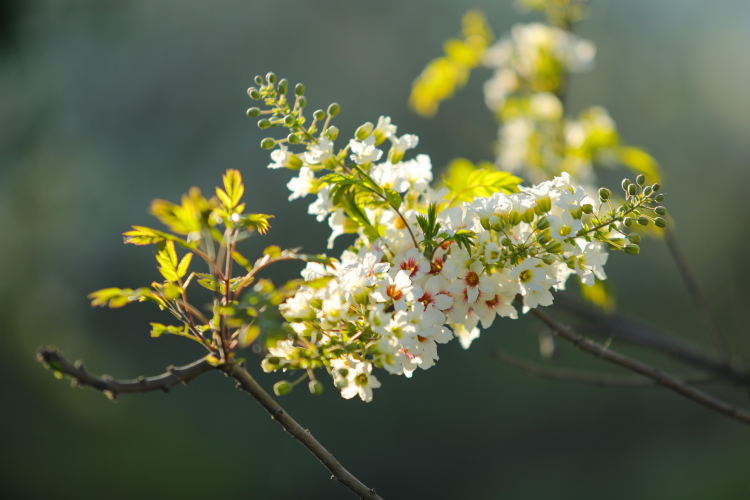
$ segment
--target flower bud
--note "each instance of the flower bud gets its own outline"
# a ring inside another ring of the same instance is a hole
[[[360,141],[364,140],[371,135],[374,129],[374,125],[370,122],[367,122],[356,129],[355,135],[356,139]]]
[[[662,216],[666,214],[667,211],[665,207],[663,206],[657,206],[654,210],[655,213]]]
[[[631,183],[632,182],[628,179],[626,178],[622,180],[621,185],[622,189],[627,193],[628,191],[628,187]]]
[[[627,236],[628,240],[632,243],[637,244],[640,242],[640,235],[637,233],[632,233]]]
[[[521,220],[521,214],[516,210],[511,210],[508,215],[508,220],[510,224],[514,226],[519,224]]]
[[[325,134],[329,139],[333,141],[337,139],[339,133],[339,129],[335,126],[330,126],[326,129]]]
[[[659,203],[663,202],[665,198],[664,194],[659,193],[655,198],[654,198],[656,202],[660,202]]]
[[[293,114],[289,114],[284,117],[284,125],[287,127],[291,127],[295,120],[295,116]]]
[[[623,223],[626,227],[630,227],[632,225],[633,221],[634,220],[630,217],[626,217],[623,219]]]
[[[660,184],[656,183],[652,185],[652,188],[653,192],[658,192],[660,190],[661,186]]]
[[[535,214],[534,209],[530,208],[525,211],[522,215],[522,221],[528,224],[529,224],[534,220],[535,216]]]
[[[639,174],[636,178],[636,182],[639,186],[643,186],[645,183],[645,177],[643,174]]]
[[[293,154],[289,156],[288,161],[287,168],[291,170],[299,170],[302,166],[303,164],[301,159],[297,155]]]
[[[647,226],[649,222],[649,220],[648,218],[644,216],[640,216],[637,220],[638,224],[643,226]]]
[[[258,85],[263,85],[263,80],[262,76],[258,75],[257,74],[254,78],[254,82]]]
[[[309,392],[313,395],[321,395],[324,391],[324,387],[322,383],[316,380],[311,380],[308,384],[308,388]]]
[[[297,83],[295,86],[295,94],[298,96],[303,96],[305,92],[305,88],[303,84],[301,83]]]
[[[268,72],[266,76],[266,81],[267,79],[268,83],[272,85],[276,83],[277,79],[276,75],[272,72]]]
[[[660,228],[665,228],[667,224],[665,219],[661,217],[656,217],[653,222],[654,222],[655,225]]]
[[[260,115],[261,110],[257,107],[252,107],[247,109],[246,115],[249,117],[255,117]]]
[[[637,186],[634,184],[630,184],[628,187],[628,194],[631,195],[631,196],[636,194],[637,192]]]
[[[586,214],[590,214],[593,213],[593,206],[590,204],[585,204],[581,206],[582,212]]]
[[[306,99],[304,96],[300,96],[297,98],[297,102],[300,108],[304,108],[306,105],[307,104]]]
[[[601,201],[605,201],[609,199],[611,195],[611,191],[609,189],[605,188],[600,188],[599,191],[599,196]]]
[[[334,117],[338,114],[340,110],[340,106],[339,104],[334,102],[329,105],[327,109],[327,112],[329,116]]]
[[[319,109],[313,113],[313,117],[314,121],[319,121],[323,120],[325,116],[325,112],[323,110]]]
[[[625,253],[629,254],[630,255],[638,255],[640,249],[638,245],[634,244],[630,243],[632,244],[627,244],[624,248]]]
[[[288,85],[288,80],[282,78],[279,82],[278,87],[278,91],[281,95],[285,95],[287,91]]]
[[[548,228],[550,224],[546,217],[545,217],[538,220],[536,225],[536,229],[543,230]]]
[[[293,385],[288,381],[282,380],[277,382],[273,385],[273,389],[274,393],[278,396],[283,396],[289,393],[293,389]]]
[[[648,196],[652,193],[652,189],[651,186],[646,186],[643,190],[643,192],[644,196]]]
[[[249,97],[254,100],[259,100],[261,97],[259,92],[256,88],[250,87],[247,92]]]
[[[271,121],[265,118],[260,120],[259,120],[257,124],[260,129],[265,129],[270,127],[271,125]]]
[[[301,142],[300,138],[297,134],[293,133],[290,133],[287,137],[288,142],[291,144],[297,144]]]
[[[261,142],[261,148],[267,150],[272,148],[275,146],[276,142],[273,138],[264,138]]]

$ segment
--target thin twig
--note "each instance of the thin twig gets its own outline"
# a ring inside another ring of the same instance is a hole
[[[653,380],[657,383],[702,405],[746,424],[750,424],[750,413],[737,408],[731,404],[690,386],[680,379],[644,363],[611,350],[598,344],[579,334],[569,327],[559,323],[544,312],[537,308],[530,311],[560,337],[566,340],[582,350],[600,358],[645,376]]]
[[[666,230],[664,236],[664,240],[671,256],[676,266],[693,303],[697,309],[714,345],[726,360],[730,360],[730,352],[727,341],[718,328],[704,294],[680,247],[673,230]]]
[[[660,384],[647,378],[624,377],[563,368],[546,367],[528,360],[513,356],[500,350],[495,350],[493,356],[505,364],[522,370],[530,375],[546,379],[587,384],[605,387],[635,388],[654,387]],[[686,383],[693,384],[708,383],[716,380],[715,378],[701,377],[686,379]]]
[[[130,380],[118,380],[106,375],[96,376],[87,371],[82,363],[78,361],[71,363],[55,347],[42,347],[37,353],[37,360],[56,372],[70,376],[77,385],[88,386],[101,391],[110,399],[114,399],[117,395],[127,393],[139,393],[160,390],[168,392],[172,386],[179,384],[186,384],[193,379],[213,368],[203,357],[189,364],[181,366],[169,366],[163,374],[147,377],[140,377]]]
[[[106,376],[96,376],[88,372],[81,362],[70,363],[55,347],[44,347],[37,352],[37,360],[56,372],[70,376],[78,385],[91,387],[101,391],[112,400],[120,393],[135,393],[161,390],[168,392],[171,386],[181,383],[185,384],[204,373],[218,368],[237,381],[238,387],[251,394],[272,417],[281,424],[283,428],[304,445],[332,473],[331,478],[339,481],[363,499],[382,500],[380,496],[376,494],[374,489],[368,487],[346,469],[333,454],[326,449],[308,430],[304,428],[294,419],[266,392],[244,368],[236,364],[227,364],[216,366],[209,364],[205,357],[187,365],[176,367],[168,367],[165,373],[150,377],[141,377],[131,380],[116,380]]]
[[[331,479],[335,478],[363,499],[382,499],[373,489],[368,487],[352,474],[311,434],[309,430],[304,428],[285,411],[258,383],[242,366],[235,364],[227,364],[220,368],[227,374],[236,380],[239,388],[247,392],[261,404],[271,416],[275,420],[290,434],[299,441],[331,472]]]
[[[744,385],[750,385],[750,371],[735,366],[726,361],[706,353],[700,349],[686,342],[670,337],[647,324],[617,313],[606,313],[585,305],[562,294],[555,297],[555,304],[567,313],[584,320],[594,326],[589,333],[602,338],[612,338],[655,350],[676,360],[693,366],[707,370],[730,381]]]

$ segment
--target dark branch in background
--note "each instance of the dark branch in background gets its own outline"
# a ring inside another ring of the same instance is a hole
[[[37,360],[54,371],[72,378],[75,384],[82,386],[88,386],[101,391],[110,399],[114,399],[118,394],[146,392],[158,390],[169,391],[170,387],[180,383],[185,384],[200,375],[209,371],[219,369],[237,381],[237,386],[251,394],[272,417],[281,424],[284,429],[307,448],[332,473],[331,478],[339,481],[363,499],[382,500],[373,489],[366,486],[343,466],[308,430],[304,428],[285,411],[252,377],[243,367],[235,364],[227,364],[213,367],[204,357],[184,366],[168,367],[165,373],[150,377],[141,377],[131,380],[116,380],[105,375],[98,377],[86,371],[81,362],[70,363],[55,347],[44,347],[37,352]]]
[[[595,356],[645,376],[659,384],[702,405],[746,424],[750,424],[750,414],[726,402],[716,398],[687,384],[682,380],[666,373],[659,369],[611,350],[596,343],[579,334],[569,327],[559,323],[544,312],[537,308],[530,311],[545,324],[558,336],[573,344],[580,349]]]
[[[731,361],[730,352],[726,339],[718,328],[701,288],[684,255],[680,247],[672,229],[665,231],[664,239],[670,254],[673,259],[691,299],[698,310],[702,320],[710,335],[711,339],[715,346],[727,361]]]
[[[711,372],[734,383],[745,385],[750,385],[750,371],[736,367],[724,360],[706,353],[686,342],[668,336],[642,322],[617,313],[605,313],[562,294],[555,297],[555,304],[565,312],[586,322],[591,326],[591,330],[587,329],[586,333],[603,338],[610,338],[655,350],[676,360]]]
[[[112,400],[119,394],[132,393],[139,393],[160,390],[168,392],[172,386],[179,384],[186,384],[191,380],[214,368],[203,358],[183,366],[169,366],[163,374],[147,377],[140,377],[130,380],[117,380],[106,375],[96,376],[88,372],[80,361],[71,363],[55,347],[43,347],[37,353],[37,360],[56,372],[70,376],[77,385],[88,386],[101,391]]]
[[[228,364],[220,367],[225,373],[236,380],[239,388],[251,394],[282,427],[291,435],[300,442],[331,472],[331,479],[336,479],[364,499],[382,499],[373,489],[368,487],[353,475],[318,441],[312,435],[309,430],[304,428],[285,411],[258,383],[243,367],[236,364]]]
[[[604,387],[636,388],[655,387],[659,385],[656,381],[647,378],[618,376],[565,368],[551,367],[541,365],[528,360],[513,356],[500,350],[495,350],[493,356],[498,360],[512,367],[518,368],[530,375],[551,380],[588,384]],[[684,379],[687,384],[697,384],[708,383],[716,380],[715,378],[703,377],[699,378]]]

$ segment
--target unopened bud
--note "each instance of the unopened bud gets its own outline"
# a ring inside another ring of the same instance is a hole
[[[601,201],[605,201],[609,199],[611,195],[611,191],[609,189],[605,188],[600,188],[599,191],[599,196]]]
[[[658,192],[660,190],[661,186],[660,184],[656,183],[652,185],[652,188],[654,192]]]
[[[335,103],[332,103],[328,106],[327,111],[328,115],[332,117],[336,116],[339,112],[340,110],[340,106],[339,104],[334,102]]]
[[[323,110],[319,109],[313,113],[313,117],[314,121],[319,121],[323,120],[325,116],[325,112]]]
[[[538,220],[536,225],[536,229],[543,230],[549,227],[549,222],[546,217],[545,217]]]
[[[275,139],[269,138],[265,138],[261,141],[261,145],[260,143],[262,149],[270,149],[274,147],[276,143]]]
[[[326,129],[325,134],[331,141],[335,141],[337,138],[339,134],[339,129],[335,126],[331,126]]]
[[[659,206],[654,209],[654,212],[659,215],[665,215],[667,211],[665,207],[663,206]]]
[[[254,82],[258,85],[262,85],[263,84],[263,80],[262,76],[258,75],[257,74],[254,78]]]
[[[628,188],[631,183],[632,182],[628,179],[626,178],[622,180],[621,185],[622,189],[627,193],[628,192]]]
[[[640,248],[637,244],[634,244],[630,243],[632,244],[627,244],[624,248],[625,253],[626,253],[630,255],[638,255]]]
[[[583,204],[581,208],[583,213],[588,214],[589,214],[593,213],[593,206],[590,204]]]
[[[655,198],[654,198],[656,202],[660,202],[659,203],[663,202],[665,198],[664,194],[659,193]]]
[[[274,72],[268,72],[266,76],[266,80],[272,85],[276,83],[277,78]]]
[[[249,117],[255,117],[260,115],[261,110],[257,107],[252,107],[247,109],[246,115]]]
[[[374,126],[371,122],[367,122],[356,129],[355,135],[356,139],[360,141],[364,140],[372,134]]]
[[[306,105],[307,104],[306,99],[304,96],[299,96],[297,99],[298,104],[300,108],[304,108]]]
[[[660,217],[656,217],[653,222],[654,222],[655,225],[660,228],[665,228],[667,224],[666,220],[664,218]]]
[[[311,380],[308,384],[308,388],[309,392],[313,395],[319,395],[323,394],[324,390],[324,387],[322,383],[317,380]]]
[[[279,82],[278,87],[278,91],[281,95],[285,95],[287,91],[288,87],[288,80],[282,78]]]
[[[640,242],[640,235],[637,233],[632,233],[627,236],[628,240],[632,243],[637,244]]]
[[[643,186],[645,183],[645,177],[643,174],[639,174],[636,178],[636,182],[639,186]]]
[[[265,118],[260,120],[259,120],[257,124],[260,129],[265,129],[270,127],[271,125],[271,121]]]
[[[254,100],[259,100],[261,97],[259,92],[256,88],[250,87],[247,92],[249,97]]]
[[[288,142],[291,144],[297,144],[301,142],[301,141],[300,137],[296,134],[294,133],[290,133],[287,137]]]
[[[646,186],[643,190],[643,192],[644,196],[648,196],[652,193],[652,189],[651,186]]]
[[[301,83],[297,83],[295,86],[295,94],[298,96],[303,96],[305,92],[305,88],[303,84]]]
[[[535,216],[535,214],[534,209],[530,208],[525,211],[522,215],[522,221],[528,224],[529,224],[534,220]]]
[[[647,226],[649,222],[649,220],[648,218],[644,216],[640,216],[637,220],[638,224],[643,226]]]
[[[295,117],[293,114],[289,114],[284,117],[284,124],[286,127],[290,127],[294,122],[295,121]]]
[[[637,192],[637,186],[634,184],[630,184],[627,191],[629,195],[635,195]]]
[[[511,210],[508,216],[509,223],[514,226],[519,224],[521,220],[521,214],[516,210]]]
[[[277,382],[273,385],[273,389],[274,393],[278,396],[283,396],[289,393],[293,389],[293,385],[288,381],[282,380]]]

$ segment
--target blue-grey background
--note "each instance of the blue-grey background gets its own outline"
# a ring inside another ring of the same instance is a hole
[[[156,373],[168,364],[188,362],[200,353],[179,338],[149,339],[148,321],[169,320],[144,304],[114,311],[89,308],[86,293],[107,286],[139,286],[157,278],[150,248],[123,247],[120,234],[132,224],[153,224],[146,207],[155,196],[175,200],[194,184],[210,192],[226,168],[240,168],[246,180],[249,210],[276,213],[271,233],[251,241],[245,250],[251,255],[270,243],[323,251],[326,230],[305,213],[307,202],[286,203],[288,173],[266,170],[267,154],[258,148],[262,133],[244,114],[251,76],[269,71],[306,84],[311,110],[336,100],[343,106],[338,124],[345,138],[356,125],[386,113],[403,131],[418,133],[437,170],[457,155],[479,160],[491,158],[496,128],[479,92],[488,72],[476,71],[469,84],[431,120],[419,119],[405,108],[411,82],[428,60],[441,54],[441,42],[459,31],[460,16],[471,7],[484,9],[498,35],[516,22],[529,20],[505,1],[412,0],[408,1],[190,1],[4,0],[0,9],[0,263],[0,426],[0,495],[4,498],[350,498],[349,492],[328,477],[326,471],[252,400],[219,375],[207,375],[168,394],[126,395],[113,404],[93,390],[72,390],[33,361],[36,347],[52,343],[93,370],[119,376]],[[466,352],[456,342],[441,348],[438,366],[409,380],[384,374],[373,403],[341,400],[332,386],[318,399],[299,389],[282,402],[361,478],[387,498],[750,499],[750,429],[661,389],[602,389],[531,378],[491,358],[497,346],[535,359],[538,323],[501,320]],[[574,111],[594,103],[608,107],[625,140],[648,149],[664,166],[667,203],[677,222],[677,234],[739,361],[750,355],[748,331],[747,187],[750,182],[750,3],[743,0],[703,1],[696,0],[593,1],[591,17],[576,30],[597,43],[596,71],[573,77],[569,100]],[[608,272],[617,287],[619,309],[712,348],[662,243],[644,243],[640,257],[612,256]],[[619,372],[565,348],[560,364]],[[718,390],[719,394],[750,407],[746,392]],[[272,277],[291,278],[299,269],[290,264]],[[623,346],[625,350],[668,367],[672,364]],[[258,373],[259,381],[268,389],[278,377]],[[256,356],[249,363],[258,374]]]

